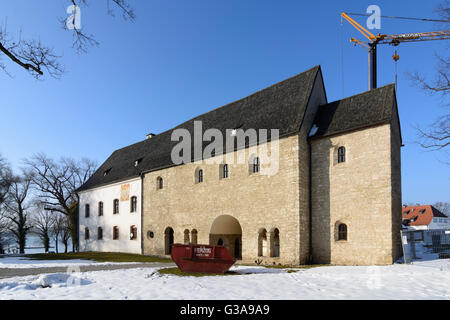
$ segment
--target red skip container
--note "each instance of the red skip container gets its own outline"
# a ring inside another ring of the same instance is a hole
[[[172,244],[171,256],[173,261],[174,261],[181,271],[186,272],[213,273],[225,273],[236,261],[225,246],[198,245],[188,244]]]

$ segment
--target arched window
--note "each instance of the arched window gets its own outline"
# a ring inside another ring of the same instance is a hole
[[[130,211],[132,212],[136,212],[137,210],[137,198],[136,196],[132,196],[130,200]]]
[[[119,201],[118,199],[114,199],[113,202],[113,214],[118,214],[119,212]]]
[[[204,181],[204,177],[203,170],[198,168],[197,168],[195,172],[195,183],[202,183]]]
[[[99,240],[103,240],[103,229],[100,227],[98,227],[97,235],[97,239]]]
[[[258,256],[267,256],[267,234],[266,229],[263,228],[259,230],[258,235]]]
[[[85,240],[88,240],[90,237],[89,228],[86,227],[85,230]]]
[[[174,242],[174,232],[172,228],[171,227],[167,227],[165,231],[165,254],[171,254],[172,245]]]
[[[347,225],[342,223],[343,224],[339,224],[338,229],[338,240],[347,240]]]
[[[187,229],[185,229],[184,232],[184,244],[189,244],[190,240],[189,230]]]
[[[134,225],[130,227],[130,240],[136,240],[137,238],[137,230],[136,225],[135,227]]]
[[[256,173],[260,171],[260,161],[259,157],[255,157],[253,160],[253,173]]]
[[[198,233],[196,229],[193,229],[191,232],[191,243],[193,244],[197,244],[197,239]]]
[[[103,216],[103,202],[99,202],[98,205],[98,216]]]
[[[279,257],[280,255],[280,244],[279,231],[276,227],[271,233],[271,256],[274,257]]]
[[[87,219],[90,215],[90,208],[89,204],[86,204],[85,207],[85,216]]]
[[[345,147],[342,146],[338,148],[338,163],[346,162],[345,161]]]
[[[118,240],[119,238],[119,228],[118,226],[114,226],[113,229],[113,240]]]
[[[159,177],[157,179],[157,189],[163,189],[164,185],[163,178]]]
[[[218,245],[222,246],[223,245],[223,241],[222,238],[219,238],[217,244]]]

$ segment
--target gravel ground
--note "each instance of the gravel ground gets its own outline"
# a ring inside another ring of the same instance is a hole
[[[172,267],[176,265],[172,263],[135,263],[131,264],[123,263],[122,264],[100,265],[73,266],[52,267],[32,268],[0,268],[0,279],[8,278],[13,277],[34,275],[52,273],[62,273],[67,272],[69,267],[71,271],[75,270],[72,268],[79,268],[80,273],[81,272],[98,271],[107,270],[130,269],[150,267],[152,268],[157,267]]]

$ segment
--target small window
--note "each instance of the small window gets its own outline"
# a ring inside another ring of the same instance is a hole
[[[345,147],[339,147],[338,150],[338,163],[342,163],[345,162]]]
[[[419,214],[425,214],[423,213],[427,210],[423,209],[419,211]]]
[[[136,240],[137,238],[137,230],[136,225],[135,227],[134,225],[130,227],[130,240]]]
[[[137,210],[137,198],[136,196],[132,196],[130,200],[130,211],[132,212],[136,212]]]
[[[118,240],[119,238],[119,228],[118,226],[114,226],[113,229],[113,240]]]
[[[89,204],[86,204],[85,207],[85,217],[88,218],[89,218],[90,214],[90,208]]]
[[[347,228],[346,224],[340,224],[338,227],[338,240],[347,240]]]
[[[136,167],[142,162],[142,158],[140,158],[134,161],[134,166]]]
[[[103,216],[103,202],[99,202],[98,205],[98,216]]]
[[[108,175],[110,172],[112,168],[110,168],[104,171],[104,176]]]
[[[99,240],[103,240],[103,229],[100,227],[98,227],[97,235],[97,239]]]
[[[185,229],[184,232],[184,244],[189,244],[190,242],[190,233],[188,229]]]
[[[89,240],[90,237],[89,228],[86,227],[85,230],[85,240]]]
[[[164,182],[162,177],[158,177],[157,180],[157,189],[163,189],[164,185]]]
[[[198,233],[196,229],[193,229],[191,232],[191,243],[193,244],[197,244],[197,241]]]
[[[119,212],[119,201],[118,199],[114,199],[113,204],[113,214],[118,214]]]
[[[224,164],[223,167],[223,178],[228,178],[229,174],[228,164]]]
[[[260,171],[260,161],[259,157],[255,157],[253,160],[253,173],[256,173]]]

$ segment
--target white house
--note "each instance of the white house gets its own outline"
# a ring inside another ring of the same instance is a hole
[[[113,252],[142,253],[141,244],[141,193],[142,181],[140,177],[135,178],[89,189],[78,192],[80,198],[79,217],[79,251],[94,251]],[[105,170],[104,175],[109,174],[108,170]]]

